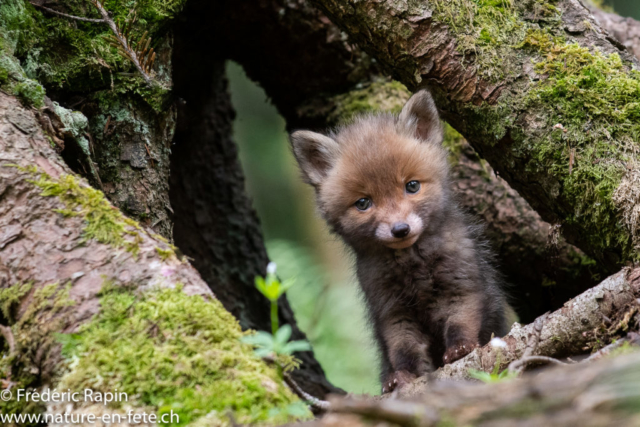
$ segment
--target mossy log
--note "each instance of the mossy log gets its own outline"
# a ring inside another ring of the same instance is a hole
[[[287,407],[299,401],[283,382],[277,370],[254,356],[252,348],[238,341],[243,334],[237,321],[222,305],[188,261],[179,258],[167,240],[122,215],[103,195],[75,175],[53,149],[39,126],[34,110],[23,107],[17,99],[0,91],[0,321],[2,334],[0,368],[3,389],[37,391],[53,388],[76,391],[85,396],[84,389],[91,389],[94,393],[123,392],[128,395],[126,410],[122,401],[109,405],[88,401],[41,404],[15,398],[0,402],[0,412],[4,414],[36,414],[45,411],[53,416],[69,411],[67,403],[72,404],[74,414],[126,413],[129,409],[159,415],[173,411],[184,422],[220,425],[229,424],[228,407],[242,423],[288,419]]]
[[[408,399],[378,401],[354,398],[331,400],[336,411],[319,420],[295,425],[303,427],[339,426],[344,427],[377,426],[408,426],[412,427],[469,426],[495,427],[504,426],[540,426],[561,427],[576,425],[589,427],[612,426],[637,426],[640,422],[640,387],[640,352],[608,358],[593,363],[585,363],[555,368],[494,384],[483,384],[467,382],[438,382],[425,387],[424,394]]]
[[[586,7],[576,0],[474,2],[469,0],[415,2],[316,0],[316,4],[345,32],[397,79],[413,90],[426,86],[431,87],[444,118],[455,127],[510,185],[519,192],[547,222],[561,225],[561,231],[567,239],[610,268],[639,257],[637,193],[638,111],[637,96],[640,91],[640,76],[635,70],[638,61],[601,29]]]

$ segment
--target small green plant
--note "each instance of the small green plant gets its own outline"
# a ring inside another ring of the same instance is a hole
[[[257,331],[254,335],[250,335],[242,338],[242,341],[249,344],[256,346],[255,355],[262,358],[274,355],[290,355],[298,351],[307,351],[311,349],[310,344],[306,341],[301,340],[293,341],[289,341],[291,336],[292,330],[290,325],[283,325],[274,335],[264,331]]]
[[[291,325],[284,325],[279,328],[278,313],[278,299],[295,283],[291,279],[284,282],[280,282],[276,275],[276,264],[272,262],[267,266],[267,274],[265,278],[257,276],[255,280],[256,288],[271,302],[271,319],[272,333],[262,331],[258,331],[252,335],[245,336],[241,340],[246,343],[255,346],[255,355],[261,358],[269,357],[290,356],[295,352],[300,351],[307,351],[311,349],[310,343],[302,340],[290,341],[292,330]]]
[[[283,283],[281,283],[278,279],[275,273],[276,271],[276,263],[270,262],[267,267],[267,274],[265,278],[258,276],[255,279],[256,288],[271,302],[271,316],[272,334],[275,335],[279,328],[278,313],[278,299],[295,283],[291,278]]]
[[[501,372],[498,372],[499,368],[499,364],[496,364],[492,372],[491,373],[473,369],[469,369],[469,375],[470,377],[481,381],[485,383],[495,383],[511,379],[517,377],[517,372],[510,372],[509,369],[505,369]]]
[[[485,383],[496,383],[518,377],[518,371],[511,371],[507,368],[500,372],[501,361],[502,357],[502,349],[506,347],[507,343],[500,338],[495,337],[490,342],[491,346],[496,350],[496,362],[491,373],[474,369],[470,369],[468,373],[470,377],[481,381]]]

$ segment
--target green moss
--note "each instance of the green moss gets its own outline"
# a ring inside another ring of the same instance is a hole
[[[46,88],[61,89],[71,93],[77,92],[90,93],[108,86],[119,93],[133,94],[148,102],[156,111],[161,111],[168,99],[169,90],[160,84],[149,87],[139,75],[131,62],[106,40],[111,34],[108,25],[75,21],[43,12],[22,0],[5,0],[0,5],[0,31],[10,54],[18,58],[31,79],[38,79]],[[135,42],[146,32],[152,37],[152,48],[160,48],[171,21],[183,7],[185,0],[105,0],[103,4],[115,21],[122,27],[133,15],[137,16],[130,33]],[[64,5],[65,12],[75,15],[95,18],[99,17],[97,10],[88,2],[81,0],[67,0]],[[157,82],[168,81],[164,71],[154,76]]]
[[[372,112],[384,112],[399,113],[411,94],[404,85],[396,81],[378,81],[370,84],[362,88],[356,89],[341,95],[335,96],[333,104],[337,106],[329,115],[328,122],[333,123],[341,123],[348,122],[354,115]]]
[[[55,180],[43,172],[39,174],[32,169],[30,173],[38,177],[30,182],[42,189],[41,195],[45,197],[58,197],[66,207],[57,211],[65,216],[81,216],[85,223],[83,230],[84,240],[94,239],[99,242],[117,247],[123,247],[128,251],[137,255],[141,238],[139,233],[140,227],[136,222],[126,217],[117,209],[110,205],[102,192],[91,187],[82,185],[73,175],[65,175]]]
[[[39,108],[44,105],[45,90],[40,84],[34,81],[30,80],[26,80],[26,81],[19,83],[15,86],[13,91],[16,96],[21,100],[24,105]]]
[[[6,68],[0,67],[0,86],[6,83],[9,79],[9,73],[7,69]]]
[[[141,295],[134,294],[132,289],[107,286],[100,295],[101,310],[90,322],[81,327],[78,333],[66,337],[63,353],[68,359],[71,369],[60,381],[58,388],[77,390],[88,388],[104,392],[118,390],[127,393],[130,406],[151,408],[160,415],[172,411],[179,414],[181,426],[207,417],[208,425],[219,425],[225,420],[227,411],[232,410],[238,423],[282,422],[288,420],[283,410],[298,400],[283,383],[275,369],[254,357],[252,348],[238,341],[243,334],[236,319],[226,311],[218,300],[183,294],[180,285],[175,289],[157,289]],[[114,402],[113,407],[118,408],[121,402]]]
[[[55,372],[43,372],[42,369],[51,369],[50,359],[56,354],[54,348],[58,343],[55,335],[64,330],[69,324],[73,302],[69,297],[70,285],[49,284],[32,292],[32,285],[17,284],[4,289],[0,293],[0,305],[3,309],[3,313],[8,319],[15,343],[15,352],[10,352],[6,342],[0,358],[0,376],[13,384],[12,388],[32,391],[41,386],[44,378],[50,378]],[[34,414],[43,412],[45,408],[42,403],[31,401],[12,399],[8,401],[0,401],[0,412],[6,414],[30,413]],[[13,321],[12,310],[18,303],[22,303],[27,294],[31,294],[27,306],[17,322]]]
[[[162,260],[166,260],[176,253],[174,251],[174,250],[170,248],[166,249],[163,249],[159,247],[156,247],[156,250]]]
[[[444,123],[444,134],[443,145],[449,152],[449,160],[452,165],[457,164],[459,159],[462,152],[463,147],[467,144],[465,139],[463,136],[447,123]]]
[[[13,320],[13,316],[12,309],[22,300],[25,295],[29,293],[32,288],[32,283],[19,283],[0,290],[0,307],[3,316],[6,320],[11,321]]]
[[[589,230],[590,244],[597,248],[602,248],[617,245],[628,251],[630,247],[629,231],[622,228],[617,208],[612,198],[639,147],[637,142],[640,135],[640,73],[625,66],[617,54],[604,54],[598,51],[592,51],[575,43],[564,43],[555,38],[543,48],[544,59],[536,63],[536,72],[549,76],[531,89],[525,102],[525,108],[536,109],[549,109],[546,124],[548,130],[535,147],[536,161],[551,173],[563,179],[562,195],[576,208],[566,221],[570,224],[578,223]]]
[[[473,58],[478,71],[483,77],[492,81],[502,80],[518,73],[516,57],[513,47],[524,39],[529,24],[522,19],[521,15],[526,2],[516,2],[512,0],[434,0],[434,18],[447,24],[457,40],[457,49],[465,55]]]
[[[543,52],[547,52],[557,44],[564,41],[562,38],[554,36],[548,31],[537,29],[529,29],[524,39],[516,48],[530,49],[540,53]]]

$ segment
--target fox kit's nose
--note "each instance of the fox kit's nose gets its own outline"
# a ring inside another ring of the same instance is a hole
[[[393,225],[391,231],[392,235],[397,238],[400,238],[405,237],[409,234],[410,228],[409,224],[399,222],[394,224]]]

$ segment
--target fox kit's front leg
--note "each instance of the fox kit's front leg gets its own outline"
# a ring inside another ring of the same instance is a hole
[[[451,363],[465,356],[479,346],[480,342],[480,326],[482,323],[482,295],[474,293],[465,295],[450,299],[449,304],[446,304],[441,308],[446,311],[448,316],[445,323],[444,333],[445,351],[443,358],[443,364]]]
[[[410,383],[413,379],[433,371],[433,364],[428,354],[429,343],[427,338],[420,330],[414,319],[407,314],[407,310],[400,307],[394,307],[379,316],[380,331],[386,352],[386,357],[388,365],[382,374],[381,380],[384,394],[397,388],[401,388]]]

